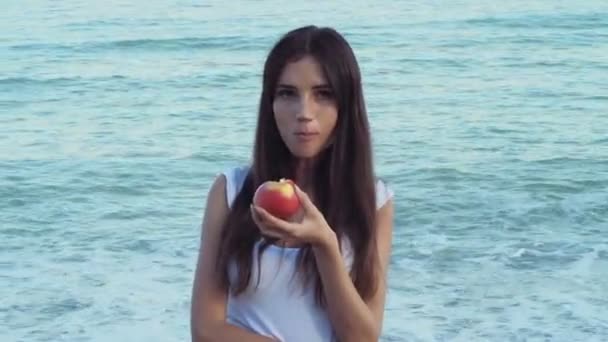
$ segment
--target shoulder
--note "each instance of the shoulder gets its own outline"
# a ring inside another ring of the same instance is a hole
[[[206,203],[207,211],[214,211],[220,208],[226,207],[226,192],[228,180],[226,174],[222,172],[217,174],[208,189]],[[210,208],[215,210],[209,210]]]
[[[376,192],[376,209],[378,210],[385,206],[388,202],[392,200],[394,196],[394,192],[389,184],[384,180],[382,178],[376,177],[376,182],[375,186]]]
[[[226,198],[226,187],[227,181],[224,174],[218,174],[212,182],[208,189],[204,211],[202,227],[203,231],[201,237],[203,239],[212,239],[216,241],[220,233],[219,232],[224,221],[228,214],[229,210]]]

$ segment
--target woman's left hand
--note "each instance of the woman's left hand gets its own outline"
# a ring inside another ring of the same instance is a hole
[[[295,190],[301,204],[301,210],[300,217],[293,222],[284,220],[274,216],[259,206],[251,205],[252,215],[254,221],[260,227],[264,227],[262,234],[275,238],[286,241],[297,243],[306,243],[314,246],[327,245],[331,240],[335,238],[335,233],[329,226],[320,210],[316,207],[307,194],[296,185],[294,185]]]

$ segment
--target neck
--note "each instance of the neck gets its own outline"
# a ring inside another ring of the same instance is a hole
[[[316,164],[316,160],[308,159],[299,159],[295,161],[295,181],[298,185],[298,186],[304,190],[311,190],[314,180],[314,168]]]

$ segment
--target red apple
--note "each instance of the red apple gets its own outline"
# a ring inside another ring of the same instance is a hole
[[[282,219],[287,219],[296,214],[300,206],[300,202],[295,191],[293,181],[286,179],[282,179],[278,181],[266,181],[257,188],[253,198],[253,203],[257,206],[261,207],[271,214]]]

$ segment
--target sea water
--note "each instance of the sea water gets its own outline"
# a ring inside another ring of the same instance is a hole
[[[217,172],[250,161],[263,62],[271,46],[285,31],[306,24],[334,26],[350,40],[361,66],[373,137],[377,173],[395,190],[395,224],[382,341],[608,341],[608,3],[604,1],[344,1],[298,3],[234,1],[7,1],[2,2],[0,21],[0,341],[189,341],[190,292],[199,244],[200,226],[208,189]]]

